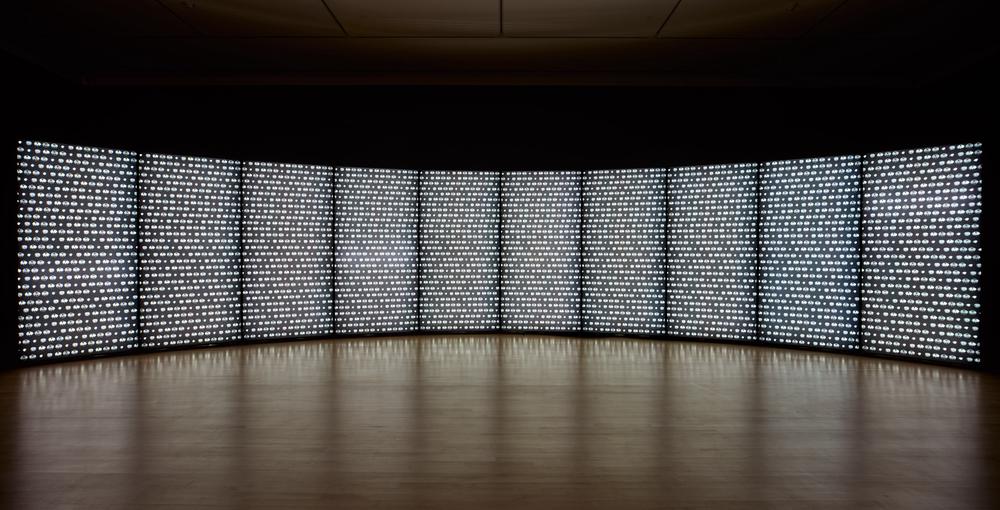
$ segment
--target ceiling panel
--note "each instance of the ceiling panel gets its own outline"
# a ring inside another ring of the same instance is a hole
[[[176,83],[207,81],[243,83],[585,83],[667,82],[681,84],[730,83],[798,83],[811,77],[826,83],[875,79],[911,81],[957,72],[967,62],[997,49],[985,10],[972,8],[973,0],[849,0],[833,11],[838,0],[802,0],[794,10],[781,0],[713,0],[618,0],[537,0],[562,9],[543,9],[527,0],[504,0],[508,37],[498,37],[498,0],[327,0],[353,37],[345,37],[321,0],[161,0],[186,17],[184,22],[156,0],[50,0],[11,3],[0,22],[0,47],[70,78]],[[677,8],[660,38],[652,37],[658,26],[653,10],[667,14],[676,4]],[[814,27],[807,38],[790,38]],[[195,25],[209,37],[192,31]]]
[[[503,5],[504,34],[511,36],[654,36],[663,22],[679,0],[504,0]]]
[[[344,35],[322,0],[159,0],[171,10],[205,34],[221,36],[331,36]]]
[[[31,0],[9,3],[3,7],[2,31],[5,36],[18,35],[45,36],[85,35],[102,36],[156,36],[187,35],[193,33],[192,29],[155,0]]]
[[[326,0],[348,33],[353,36],[496,36],[499,32],[499,0]]]
[[[836,8],[841,0],[682,0],[660,33],[661,37],[681,37],[704,38],[721,37],[773,38],[801,36]]]

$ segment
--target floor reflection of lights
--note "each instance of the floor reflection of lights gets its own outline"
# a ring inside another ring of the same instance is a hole
[[[621,339],[589,339],[524,335],[445,335],[281,343],[181,351],[39,366],[2,374],[3,425],[1,507],[17,508],[182,506],[319,508],[339,501],[353,507],[610,505],[615,507],[732,506],[779,501],[792,505],[861,506],[981,506],[991,498],[997,470],[986,453],[997,452],[998,379],[987,374],[944,367],[832,354],[732,345]]]

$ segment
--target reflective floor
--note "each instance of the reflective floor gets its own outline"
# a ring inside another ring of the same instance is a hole
[[[469,335],[304,342],[183,351],[41,366],[0,374],[0,506],[13,509],[272,508],[513,508],[994,508],[1000,498],[1000,380],[997,376],[951,368],[822,353],[714,344],[611,339],[579,339],[510,335]]]

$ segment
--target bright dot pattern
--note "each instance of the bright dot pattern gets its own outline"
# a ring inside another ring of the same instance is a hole
[[[17,143],[17,226],[18,258],[17,279],[19,354],[21,360],[55,359],[59,357],[97,355],[131,350],[138,347],[136,275],[137,267],[135,217],[136,213],[135,170],[137,154],[132,152],[28,141]]]
[[[246,339],[306,337],[334,334],[333,289],[334,278],[333,269],[333,192],[334,168],[321,166],[250,162],[245,164],[243,179],[243,219],[244,323]]]
[[[335,316],[337,333],[359,334],[416,331],[419,327],[418,292],[418,206],[419,172],[412,170],[337,168],[335,181],[336,199],[335,256]]]
[[[580,329],[581,294],[580,281],[581,212],[582,172],[519,171],[505,173],[503,179],[502,280],[503,303],[502,308],[504,329],[515,331],[545,330],[552,331],[576,331]]]
[[[979,333],[981,257],[979,226],[982,209],[981,144],[968,144],[872,154],[867,157],[864,180],[862,324],[864,349],[889,355],[968,363],[980,363]]]
[[[979,334],[981,281],[982,146],[970,144],[851,156],[734,165],[571,172],[469,172],[338,168],[161,155],[27,141],[17,143],[18,343],[21,361],[90,356],[152,348],[332,334],[370,334],[439,330],[572,331],[742,340],[852,350],[973,365],[981,362]]]
[[[421,328],[427,330],[496,330],[499,326],[499,231],[500,173],[496,171],[471,172],[465,171],[425,171],[421,176],[420,215],[420,300]]]
[[[141,341],[144,347],[165,347],[178,345],[233,342],[241,340],[240,205],[240,162],[196,157],[143,154],[139,164],[140,304]]]
[[[582,330],[590,332],[653,335],[664,334],[665,252],[665,169],[622,169],[618,170],[599,170],[585,173],[583,191],[582,310]]]
[[[760,312],[761,340],[771,342],[829,348],[857,349],[859,345],[858,325],[859,273],[860,261],[859,244],[861,158],[857,156],[838,157],[769,162],[761,167],[761,267]]]
[[[668,171],[667,296],[667,328],[670,335],[731,340],[752,340],[756,339],[757,233],[757,164],[735,164],[673,168]]]

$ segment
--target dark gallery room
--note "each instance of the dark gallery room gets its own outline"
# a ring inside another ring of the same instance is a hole
[[[5,6],[0,39],[4,108],[7,333],[0,336],[0,510],[259,509],[1000,509],[1000,343],[994,346],[989,167],[996,161],[1000,59],[994,6],[983,0],[30,0]]]

